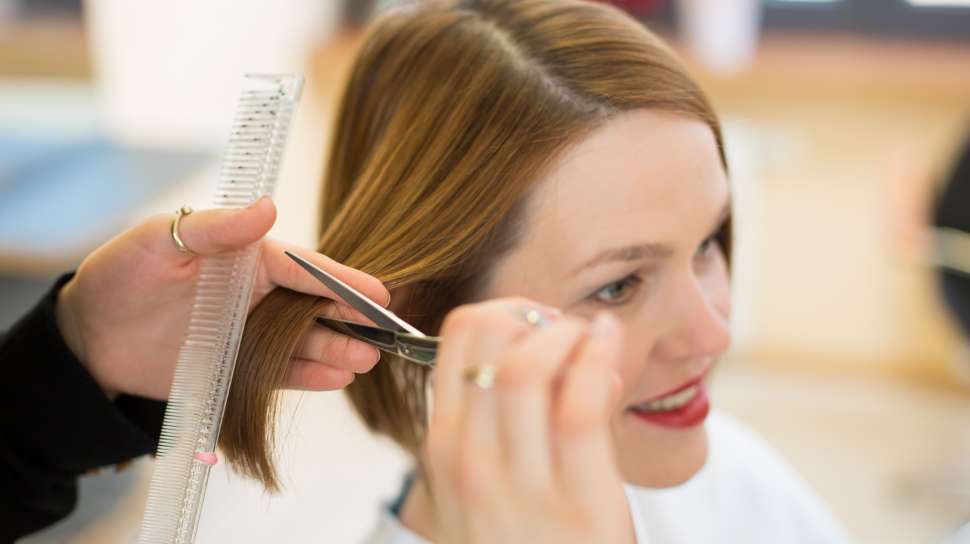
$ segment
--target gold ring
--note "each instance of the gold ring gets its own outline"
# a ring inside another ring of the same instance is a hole
[[[463,377],[466,382],[483,390],[490,390],[494,386],[497,373],[497,367],[492,364],[480,364],[468,368],[463,372]]]
[[[197,254],[187,247],[181,238],[179,231],[179,225],[182,218],[193,213],[193,209],[188,206],[182,206],[175,212],[176,214],[171,224],[171,235],[179,251],[192,256],[197,256]]]

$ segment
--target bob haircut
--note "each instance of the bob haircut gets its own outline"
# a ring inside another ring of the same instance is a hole
[[[360,50],[343,93],[323,181],[319,251],[340,262],[375,276],[391,290],[407,286],[408,299],[393,301],[396,312],[423,331],[435,335],[447,313],[456,306],[475,301],[495,260],[515,245],[527,197],[538,179],[563,150],[618,114],[643,107],[679,113],[707,124],[714,134],[723,166],[724,152],[719,123],[705,96],[668,47],[647,29],[621,11],[603,4],[573,0],[450,0],[413,3],[387,12],[372,26]],[[230,465],[274,491],[280,488],[273,461],[278,395],[298,341],[332,301],[279,288],[263,299],[248,319],[220,439]],[[372,431],[386,435],[418,459],[426,424],[428,369],[384,354],[381,362],[345,389],[356,411]],[[720,240],[729,254],[727,225]]]

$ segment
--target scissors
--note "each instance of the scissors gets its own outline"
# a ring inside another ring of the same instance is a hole
[[[316,322],[333,330],[374,346],[380,350],[397,355],[408,361],[425,366],[434,367],[440,337],[428,336],[393,313],[374,302],[350,286],[330,274],[290,251],[284,251],[287,256],[293,260],[347,303],[378,325],[374,326],[340,319],[318,316]]]

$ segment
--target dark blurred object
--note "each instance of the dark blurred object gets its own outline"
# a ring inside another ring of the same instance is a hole
[[[967,134],[962,153],[957,159],[952,169],[948,182],[938,200],[934,215],[934,225],[940,227],[950,227],[966,232],[970,232],[970,133]]]
[[[375,10],[376,0],[344,0],[342,8],[341,18],[341,25],[347,29],[362,29],[370,20]]]
[[[789,29],[846,32],[902,37],[941,38],[970,40],[970,3],[959,4],[954,2],[927,0],[843,0],[821,1],[787,0],[764,0],[763,22],[766,29]]]
[[[599,0],[605,3],[613,5],[639,18],[647,18],[655,16],[664,12],[669,4],[668,0]]]
[[[952,170],[948,181],[937,201],[934,213],[934,225],[939,245],[941,236],[948,241],[943,262],[938,262],[942,288],[946,302],[961,324],[966,337],[970,338],[970,268],[964,264],[970,262],[970,133],[968,133],[964,146]]]
[[[794,31],[882,36],[887,37],[955,40],[970,40],[970,2],[959,3],[943,0],[763,0],[761,7],[762,28],[767,32],[778,31],[788,33]],[[653,29],[666,28],[680,17],[686,3],[692,0],[599,0],[618,6],[644,21]],[[699,5],[703,0],[695,0]]]
[[[7,8],[15,17],[23,19],[29,18],[48,17],[67,17],[80,18],[81,14],[81,0],[8,0],[8,6]],[[4,1],[0,0],[0,4]]]

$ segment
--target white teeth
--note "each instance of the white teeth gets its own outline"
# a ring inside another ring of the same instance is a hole
[[[695,397],[699,388],[695,385],[676,393],[656,400],[635,405],[632,407],[634,410],[646,412],[657,412],[673,410],[683,407]]]

